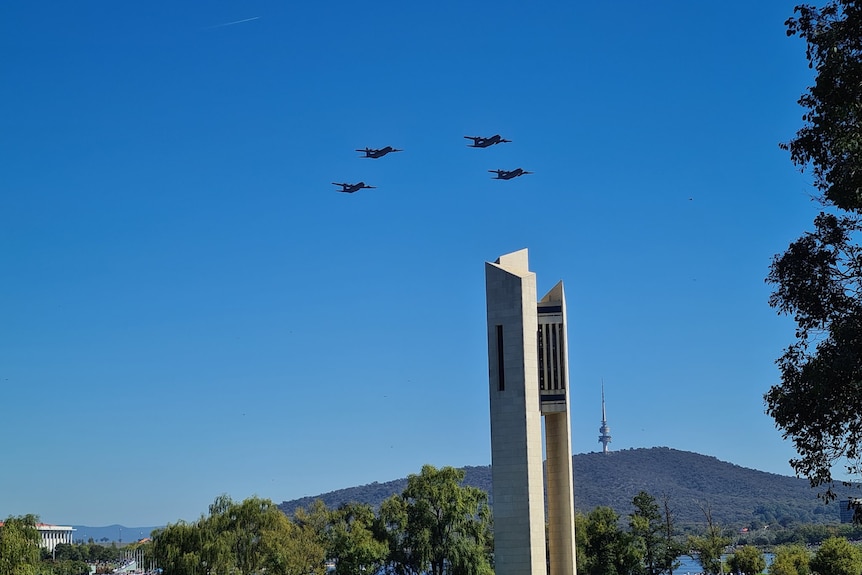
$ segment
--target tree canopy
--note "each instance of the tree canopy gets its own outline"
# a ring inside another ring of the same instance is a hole
[[[330,512],[327,533],[327,556],[335,562],[335,575],[359,575],[376,573],[384,566],[389,555],[389,548],[386,534],[380,521],[376,516],[371,505],[356,503],[347,503]]]
[[[792,545],[779,546],[775,549],[773,561],[769,566],[769,575],[809,575],[810,571],[810,555],[804,546],[796,544]]]
[[[426,465],[420,474],[409,476],[406,490],[385,501],[376,515],[371,505],[350,502],[330,511],[320,500],[307,508],[297,508],[290,518],[269,500],[253,497],[237,503],[225,495],[218,497],[209,508],[209,514],[192,523],[179,521],[155,532],[152,545],[154,558],[166,575],[205,575],[209,573],[227,573],[242,575],[265,572],[271,575],[324,575],[328,560],[332,562],[336,575],[358,575],[376,573],[382,570],[399,575],[493,575],[490,509],[485,492],[477,488],[461,485],[465,473],[450,467],[439,469]]]
[[[397,574],[417,575],[424,572],[433,575],[492,575],[492,562],[491,516],[486,493],[474,487],[463,486],[464,472],[452,467],[437,468],[426,464],[419,475],[409,475],[407,487],[401,495],[396,495],[386,500],[381,507],[380,513],[389,535],[390,564]]]
[[[826,486],[825,499],[834,499],[832,467],[841,460],[849,473],[859,475],[862,434],[862,248],[859,244],[862,219],[862,3],[855,0],[830,0],[821,8],[803,5],[795,7],[795,16],[786,21],[788,35],[801,37],[807,44],[806,56],[810,67],[815,71],[815,80],[798,101],[805,110],[802,127],[791,141],[783,145],[796,165],[813,173],[816,195],[824,210],[814,219],[814,230],[803,235],[772,261],[767,281],[775,287],[769,302],[779,313],[791,315],[797,324],[796,339],[778,360],[781,382],[765,393],[766,410],[786,438],[791,439],[799,456],[790,462],[796,472],[808,478],[813,486]]]
[[[225,495],[217,498],[209,508],[209,514],[192,523],[178,522],[155,532],[153,539],[153,553],[158,564],[169,575],[196,575],[208,573],[234,573],[241,575],[265,571],[277,575],[324,575],[324,546],[313,524],[290,521],[270,500],[253,497],[238,503]]]
[[[862,551],[844,538],[833,537],[826,540],[810,560],[810,566],[813,572],[819,575],[862,575]]]
[[[30,515],[8,517],[0,528],[0,574],[7,575],[37,575],[40,559],[40,547],[41,537],[37,528],[38,516]]]
[[[659,575],[663,573],[670,573],[679,566],[678,557],[684,553],[685,549],[681,542],[675,539],[673,519],[668,498],[663,499],[664,515],[661,507],[652,495],[644,491],[640,491],[632,500],[634,510],[629,516],[629,528],[635,544],[640,550],[642,567],[639,571],[645,575]]]
[[[862,7],[857,0],[830,0],[821,9],[808,5],[799,5],[794,10],[797,15],[786,22],[788,36],[797,35],[807,42],[806,56],[810,67],[816,71],[815,82],[797,102],[807,110],[803,117],[805,124],[797,133],[796,137],[783,147],[790,151],[792,161],[800,167],[810,167],[814,177],[814,185],[822,193],[824,201],[846,211],[858,213],[862,207],[862,152],[860,126],[860,96],[862,73]]]
[[[740,573],[744,575],[757,575],[763,572],[766,568],[766,560],[763,552],[755,546],[749,545],[745,545],[735,551],[728,559],[728,565],[733,573]]]
[[[732,542],[731,538],[725,536],[723,528],[714,522],[710,506],[706,503],[702,508],[706,523],[706,533],[701,536],[688,536],[687,545],[703,568],[704,572],[711,575],[716,575],[723,572],[722,555],[726,547]]]
[[[619,517],[611,507],[599,506],[589,513],[582,525],[584,533],[585,544],[583,559],[579,558],[587,575],[625,575],[639,571],[642,564],[642,551],[637,545],[633,535],[620,529],[619,522]]]

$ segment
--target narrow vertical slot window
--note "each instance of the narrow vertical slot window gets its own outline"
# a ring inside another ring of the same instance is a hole
[[[544,326],[540,325],[537,332],[538,354],[538,364],[539,386],[539,390],[545,390],[545,362],[544,353],[545,355],[544,345],[543,328]]]
[[[505,388],[504,355],[503,350],[503,325],[496,325],[497,351],[497,361],[498,387],[499,391],[503,391]]]
[[[559,357],[557,336],[557,332],[553,325],[550,326],[551,338],[552,370],[551,381],[553,382],[552,389],[559,389],[559,374],[558,369]]]
[[[566,366],[565,357],[566,359],[565,341],[563,329],[563,325],[559,323],[558,328],[559,335],[558,336],[560,352],[560,389],[566,389],[566,375],[565,370]]]

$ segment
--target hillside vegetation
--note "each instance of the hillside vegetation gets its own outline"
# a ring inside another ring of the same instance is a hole
[[[611,506],[620,516],[626,516],[632,511],[631,500],[642,489],[659,499],[667,495],[678,526],[704,524],[703,508],[709,508],[715,521],[727,526],[760,526],[778,523],[784,525],[795,523],[837,523],[839,502],[851,492],[849,488],[838,487],[840,499],[827,505],[817,498],[817,491],[811,489],[807,480],[763,472],[720,461],[714,457],[662,447],[616,451],[605,455],[601,453],[580,454],[573,456],[575,501],[577,512],[587,513],[598,506]],[[298,507],[306,507],[319,498],[331,509],[350,501],[370,504],[375,508],[387,498],[403,491],[407,484],[406,477],[382,483],[373,483],[283,502],[279,507],[289,515]],[[491,492],[491,471],[489,466],[464,467],[466,484]],[[853,493],[859,497],[860,491],[854,488]]]

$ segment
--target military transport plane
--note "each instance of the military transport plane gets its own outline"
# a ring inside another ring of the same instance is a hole
[[[482,137],[464,136],[465,139],[473,140],[473,144],[468,145],[468,147],[481,148],[486,148],[492,145],[511,142],[511,140],[504,139],[498,134],[488,138]]]
[[[389,153],[394,152],[399,152],[404,150],[396,149],[390,146],[385,147],[380,149],[373,149],[367,147],[363,149],[356,149],[356,151],[365,153],[365,158],[379,158]]]
[[[507,180],[527,174],[532,174],[532,172],[526,171],[520,168],[515,169],[510,171],[504,170],[487,170],[498,175],[491,179],[498,179]]]
[[[340,183],[332,182],[334,185],[342,187],[342,190],[335,190],[339,192],[349,193],[353,193],[365,188],[375,188],[375,186],[366,185],[364,182],[359,182],[355,184],[345,183]]]

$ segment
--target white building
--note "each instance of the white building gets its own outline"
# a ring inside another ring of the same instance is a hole
[[[73,533],[75,530],[70,526],[61,526],[39,523],[37,528],[41,536],[41,547],[46,549],[47,551],[52,552],[57,544],[73,544]]]

